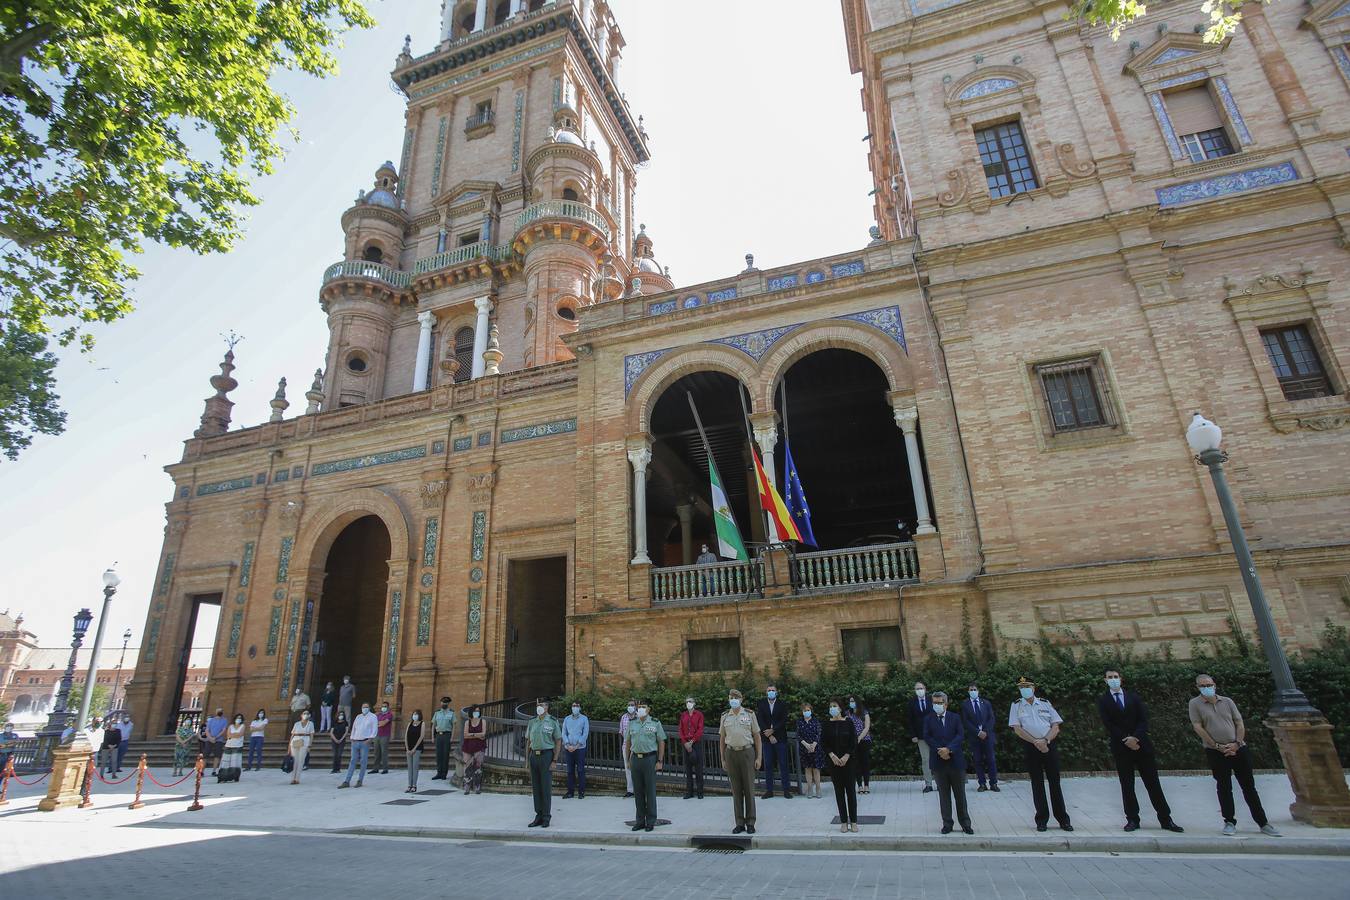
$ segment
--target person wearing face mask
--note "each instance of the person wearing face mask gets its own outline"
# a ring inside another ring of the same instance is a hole
[[[220,767],[217,775],[218,783],[235,782],[240,781],[243,759],[243,748],[247,728],[243,715],[237,712],[227,727],[225,745]]]
[[[661,722],[650,715],[650,700],[642,700],[637,703],[636,718],[628,724],[627,739],[629,755],[632,760],[633,782],[636,815],[632,831],[643,830],[650,832],[654,829],[657,819],[656,777],[662,766],[667,737]]]
[[[298,784],[300,772],[306,765],[314,731],[314,725],[310,718],[309,710],[303,710],[300,715],[300,719],[292,727],[289,748],[293,763],[291,784]]]
[[[408,787],[406,793],[416,793],[421,754],[425,738],[425,729],[420,709],[413,712],[406,728],[404,738],[407,761]]]
[[[692,697],[686,697],[685,710],[680,714],[678,722],[679,737],[684,751],[686,788],[683,799],[703,798],[704,788],[704,766],[703,737],[705,726],[704,714],[696,708],[696,700]]]
[[[355,787],[362,787],[367,770],[371,745],[378,731],[378,721],[368,702],[361,705],[361,712],[352,723],[350,735],[351,751],[351,759],[344,779],[339,788],[352,787],[351,782],[353,774],[359,772]]]
[[[549,827],[551,818],[552,774],[557,758],[560,754],[562,742],[561,729],[556,719],[550,715],[548,701],[541,698],[536,701],[536,716],[529,721],[526,730],[526,748],[529,758],[529,769],[535,814],[535,818],[527,827]]]
[[[482,718],[481,709],[476,705],[470,708],[468,718],[464,721],[461,749],[463,755],[464,769],[462,779],[463,792],[467,796],[471,791],[475,794],[481,794],[482,786],[482,768],[486,747],[486,724]]]
[[[349,675],[343,675],[342,684],[338,691],[338,708],[344,712],[349,722],[353,720],[353,712],[355,692],[355,687]]]
[[[995,754],[995,728],[996,722],[993,706],[988,700],[981,698],[978,686],[972,683],[968,687],[968,699],[961,707],[961,714],[966,735],[966,742],[971,751],[978,783],[977,792],[993,791],[1000,792]]]
[[[759,701],[756,708],[756,717],[761,729],[765,779],[765,792],[761,799],[774,798],[774,771],[778,771],[784,799],[792,797],[789,785],[789,751],[787,737],[788,705],[780,699],[775,685],[767,684],[765,690],[765,699]]]
[[[584,799],[586,786],[585,762],[590,730],[589,718],[582,713],[580,704],[574,702],[571,706],[571,714],[563,718],[562,727],[563,755],[566,770],[567,790],[563,799],[570,799],[575,796]]]
[[[626,790],[624,799],[633,798],[633,783],[631,769],[631,761],[628,757],[626,750],[627,746],[626,735],[629,726],[636,713],[636,698],[631,698],[627,701],[626,712],[621,715],[619,724],[623,761],[623,766]]]
[[[1219,695],[1213,677],[1202,673],[1195,680],[1200,695],[1189,700],[1188,714],[1193,728],[1202,741],[1216,787],[1224,824],[1223,835],[1236,835],[1236,813],[1231,780],[1236,777],[1250,814],[1263,834],[1280,837],[1280,832],[1269,823],[1255,785],[1250,755],[1245,739],[1245,725],[1237,706],[1231,698]]]
[[[870,750],[872,742],[870,711],[854,696],[849,696],[846,717],[853,721],[857,738],[857,746],[853,767],[858,794],[870,794]]]
[[[953,803],[955,806],[955,816],[965,834],[974,834],[968,812],[965,787],[966,771],[963,747],[965,735],[961,718],[957,712],[949,709],[946,694],[940,691],[932,695],[932,714],[924,721],[924,741],[930,748],[930,767],[933,772],[940,803],[942,822],[941,834],[950,834],[953,829]]]
[[[1179,833],[1184,830],[1172,820],[1169,805],[1161,787],[1149,731],[1148,710],[1139,694],[1123,689],[1120,672],[1109,668],[1103,675],[1108,691],[1098,698],[1099,714],[1110,738],[1110,745],[1120,783],[1123,805],[1126,818],[1125,831],[1132,832],[1140,828],[1140,808],[1135,789],[1135,771],[1139,773],[1162,828]]]
[[[836,801],[841,832],[858,832],[856,782],[853,770],[857,743],[857,732],[852,721],[845,716],[845,708],[839,698],[830,700],[829,711],[829,720],[823,724],[821,740],[830,764],[830,775]]]
[[[804,772],[803,796],[817,798],[821,797],[821,782],[820,771],[823,766],[824,753],[820,741],[822,726],[821,721],[814,717],[813,707],[808,703],[803,703],[801,709],[801,716],[796,724],[796,731],[799,744],[799,755]]]
[[[264,709],[259,709],[255,718],[249,723],[250,733],[248,754],[245,767],[257,771],[261,770],[261,766],[265,736],[265,730],[269,721]]]
[[[454,732],[458,716],[452,707],[452,698],[444,695],[440,700],[440,708],[434,711],[431,724],[433,730],[436,759],[436,773],[431,780],[447,780],[448,775],[452,785],[458,779],[450,774],[452,767],[456,769],[454,749]]]
[[[1056,741],[1063,720],[1049,701],[1035,696],[1035,683],[1023,676],[1017,683],[1021,699],[1013,703],[1009,715],[1009,726],[1023,742],[1024,759],[1031,780],[1037,832],[1046,832],[1050,813],[1046,801],[1046,782],[1049,782],[1050,804],[1061,829],[1070,832],[1074,830],[1067,812],[1060,783],[1060,772]]]
[[[350,732],[350,725],[344,712],[338,710],[336,717],[329,732],[332,752],[332,758],[331,773],[336,774],[342,772],[342,761],[345,748],[347,744]]]
[[[377,731],[373,746],[373,753],[374,757],[371,767],[371,773],[388,774],[389,752],[389,746],[392,735],[392,723],[394,717],[387,702],[381,704],[380,711],[376,714],[377,724]]]
[[[923,738],[925,720],[931,713],[931,702],[927,699],[926,685],[922,682],[916,682],[914,686],[914,698],[910,700],[907,706],[907,720],[909,733],[912,743],[918,750],[924,784],[923,793],[928,793],[934,791],[929,749]]]
[[[337,693],[333,683],[329,680],[326,684],[320,700],[320,722],[318,728],[321,733],[326,733],[331,730],[332,722],[332,713],[337,700]]]
[[[756,715],[743,707],[743,695],[738,689],[731,689],[729,693],[729,709],[721,715],[719,727],[719,740],[723,764],[729,778],[735,822],[732,834],[755,833],[755,771],[761,766],[761,733]]]

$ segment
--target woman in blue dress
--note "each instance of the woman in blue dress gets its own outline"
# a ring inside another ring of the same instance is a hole
[[[821,722],[814,717],[811,703],[802,703],[801,717],[796,724],[800,757],[804,772],[803,796],[819,798],[821,795],[821,769],[823,765],[824,752],[820,744]]]

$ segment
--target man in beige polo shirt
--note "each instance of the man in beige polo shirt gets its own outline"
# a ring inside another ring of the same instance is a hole
[[[754,834],[756,818],[754,789],[755,771],[760,767],[762,755],[760,730],[755,713],[742,705],[743,696],[739,690],[733,689],[729,691],[729,708],[722,714],[719,727],[719,737],[724,765],[730,782],[735,820],[734,834],[746,833]]]
[[[1236,822],[1232,780],[1236,777],[1252,817],[1263,833],[1269,836],[1280,836],[1279,832],[1269,824],[1256,788],[1250,754],[1245,741],[1245,724],[1232,698],[1218,695],[1213,677],[1202,673],[1195,679],[1200,694],[1189,702],[1189,718],[1196,733],[1201,738],[1216,786],[1224,823],[1223,835],[1236,835]]]

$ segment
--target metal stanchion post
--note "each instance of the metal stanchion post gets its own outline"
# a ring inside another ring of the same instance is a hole
[[[8,805],[7,795],[7,791],[10,778],[14,777],[14,767],[12,758],[6,760],[6,765],[2,775],[0,775],[0,806]]]
[[[92,782],[96,760],[92,755],[86,764],[84,781],[81,801],[77,807],[82,809],[92,806],[91,793]]]
[[[139,761],[136,785],[135,796],[133,801],[128,808],[133,810],[141,808],[145,805],[141,798],[142,794],[143,784],[147,767],[147,756],[143,753]]]
[[[194,768],[196,772],[194,794],[192,804],[188,807],[188,811],[198,811],[204,808],[200,801],[200,795],[202,780],[204,769],[204,758],[200,753]]]

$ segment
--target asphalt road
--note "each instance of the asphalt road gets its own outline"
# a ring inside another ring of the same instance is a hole
[[[1350,858],[1171,855],[1017,854],[794,853],[758,851],[730,854],[675,850],[333,836],[136,826],[111,828],[72,823],[5,822],[0,818],[0,895],[6,898],[89,899],[110,884],[115,892],[143,900],[178,900],[192,895],[266,897],[372,897],[405,900],[454,897],[547,898],[859,898],[1149,898],[1350,898]]]

